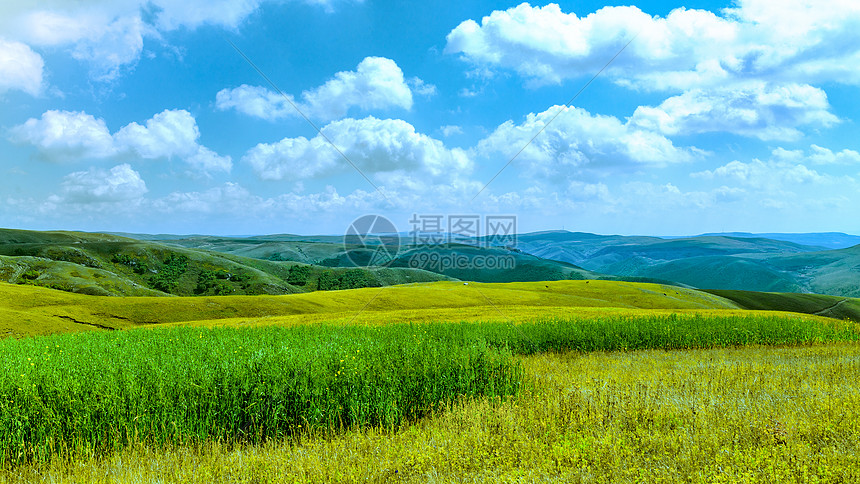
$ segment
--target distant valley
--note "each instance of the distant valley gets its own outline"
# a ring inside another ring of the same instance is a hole
[[[750,234],[724,234],[677,238],[602,235],[562,231],[538,232],[518,235],[515,246],[491,246],[486,239],[459,238],[457,243],[434,245],[406,245],[390,248],[394,258],[374,263],[377,247],[346,243],[341,236],[306,236],[285,234],[247,237],[187,236],[28,231],[0,229],[0,281],[39,285],[77,292],[106,295],[170,295],[277,294],[448,280],[487,282],[517,282],[594,279],[668,283],[697,289],[825,294],[842,297],[860,297],[860,245],[835,249],[826,246],[841,246],[860,238],[844,234],[773,234],[774,238],[757,237]]]

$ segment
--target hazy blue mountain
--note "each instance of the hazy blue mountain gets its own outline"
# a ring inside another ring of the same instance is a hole
[[[703,236],[721,236],[747,238],[764,238],[792,242],[803,245],[814,246],[831,249],[839,249],[851,247],[860,244],[860,236],[847,234],[838,232],[812,233],[760,233],[756,234],[741,232],[732,232],[730,233],[723,233],[703,234]]]

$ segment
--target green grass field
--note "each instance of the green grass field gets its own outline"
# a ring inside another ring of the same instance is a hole
[[[230,443],[256,443],[287,438],[304,429],[333,432],[368,427],[392,428],[433,413],[434,408],[453,399],[517,395],[523,383],[521,369],[511,356],[555,352],[628,351],[646,349],[668,350],[756,345],[806,344],[860,339],[856,324],[805,318],[753,315],[703,316],[694,314],[659,316],[606,316],[594,318],[554,318],[515,325],[497,322],[406,324],[379,326],[317,326],[200,329],[192,327],[79,334],[3,341],[0,350],[0,465],[109,453],[136,444],[155,446],[201,444],[212,441]]]
[[[23,285],[0,284],[0,328],[9,337],[0,342],[0,482],[451,482],[651,482],[848,482],[856,475],[860,427],[851,416],[859,412],[860,328],[856,322],[802,313],[820,312],[823,300],[806,298],[791,311],[749,310],[750,301],[665,285],[593,280],[495,284],[440,282],[277,296],[97,297]]]

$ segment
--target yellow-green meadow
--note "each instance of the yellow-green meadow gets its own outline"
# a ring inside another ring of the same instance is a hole
[[[847,482],[856,479],[860,367],[860,327],[854,322],[793,313],[741,310],[729,300],[698,291],[661,285],[600,281],[561,281],[546,283],[485,284],[445,282],[295,295],[179,298],[115,298],[77,295],[40,288],[4,285],[3,310],[17,322],[30,317],[28,328],[40,328],[49,335],[0,340],[3,370],[0,391],[2,481],[107,482],[670,482]]]

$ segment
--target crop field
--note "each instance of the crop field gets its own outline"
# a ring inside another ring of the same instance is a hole
[[[393,429],[374,427],[331,436],[309,433],[296,440],[255,445],[230,446],[221,443],[160,449],[140,445],[107,457],[7,471],[1,479],[8,483],[42,479],[54,482],[170,482],[205,483],[428,482],[590,482],[823,483],[856,482],[860,476],[860,425],[855,417],[860,409],[860,343],[832,343],[825,345],[579,353],[546,353],[519,358],[527,385],[516,397],[505,399],[474,399],[445,404],[436,415]]]
[[[546,398],[559,380],[574,378],[561,361],[578,361],[586,355],[632,355],[634,351],[680,350],[680,355],[694,348],[730,348],[742,346],[815,344],[858,341],[860,333],[855,323],[796,316],[678,314],[549,319],[514,325],[498,322],[399,324],[384,326],[301,326],[289,328],[170,328],[59,335],[2,342],[0,393],[0,460],[11,476],[89,459],[106,462],[113,456],[133,451],[163,451],[164,456],[219,446],[225,457],[242,448],[258,449],[292,443],[281,451],[304,445],[334,444],[351,435],[398,438],[429,422],[445,422],[474,405],[487,412],[545,411],[545,403],[528,400]],[[697,418],[695,406],[683,413],[637,418],[624,423],[585,405],[577,410],[566,403],[554,425],[619,425],[628,431],[639,424],[665,431],[687,426]],[[557,470],[571,470],[589,462],[605,466],[604,472],[619,468],[592,457],[581,460],[582,441],[596,452],[608,453],[602,440],[572,440],[555,449]],[[579,386],[563,388],[565,398],[589,398],[592,405],[621,406],[631,389],[606,378],[604,387],[581,393]],[[664,379],[654,374],[637,389],[645,410],[666,411],[646,394],[661,395]],[[402,478],[422,476],[438,465],[423,452],[403,468]],[[503,442],[492,451],[487,445],[510,436],[502,432],[476,449],[504,454]],[[613,445],[633,445],[630,435],[617,435]],[[693,379],[688,383],[702,392],[703,379]],[[503,420],[499,416],[484,423],[491,426]],[[636,449],[623,447],[632,457]]]
[[[520,482],[762,481],[851,482],[860,428],[853,417],[860,409],[860,327],[853,321],[775,311],[745,311],[720,296],[669,286],[608,281],[560,281],[548,283],[483,284],[447,282],[297,295],[176,298],[114,298],[80,295],[34,287],[0,285],[6,295],[0,307],[8,321],[37,321],[48,336],[0,339],[0,482],[358,482],[497,481]]]

